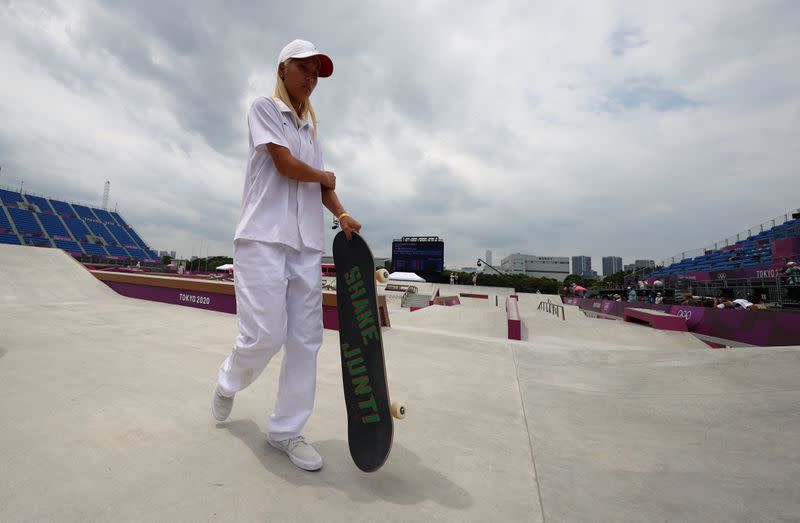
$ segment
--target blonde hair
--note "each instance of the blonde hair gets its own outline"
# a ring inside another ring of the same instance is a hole
[[[311,102],[309,98],[304,101],[299,114],[297,113],[286,88],[283,80],[280,75],[279,68],[276,72],[276,80],[273,94],[273,98],[279,99],[284,102],[291,111],[295,119],[295,124],[298,126],[303,119],[310,117],[313,127],[313,134],[316,139],[317,132],[317,119]],[[293,59],[289,58],[283,62],[287,66]]]

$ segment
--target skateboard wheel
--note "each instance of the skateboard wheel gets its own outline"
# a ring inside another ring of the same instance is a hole
[[[402,402],[393,402],[390,408],[391,414],[394,418],[399,419],[404,419],[406,416],[406,412],[407,412],[405,404]]]
[[[376,271],[376,280],[380,283],[385,283],[387,282],[389,278],[389,274],[387,270],[385,269],[380,269]]]

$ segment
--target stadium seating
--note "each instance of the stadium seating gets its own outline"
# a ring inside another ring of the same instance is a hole
[[[73,241],[61,240],[54,240],[56,247],[61,249],[71,254],[84,254],[79,244]]]
[[[110,232],[116,237],[121,245],[127,247],[138,247],[138,244],[134,241],[126,230],[118,225],[114,224],[110,224],[106,226]]]
[[[106,241],[108,246],[109,245],[115,246],[119,244],[116,239],[109,233],[107,228],[102,223],[95,221],[85,221],[86,224],[95,236],[100,236]]]
[[[63,239],[68,240],[72,238],[61,220],[61,218],[53,214],[39,214],[39,219],[48,235],[54,239]]]
[[[793,219],[749,237],[735,244],[692,258],[688,258],[659,269],[648,276],[657,278],[675,275],[688,275],[693,273],[731,270],[744,268],[764,266],[768,267],[773,265],[772,242],[777,240],[800,237],[800,219]]]
[[[54,214],[54,211],[50,205],[47,199],[38,196],[26,195],[25,198],[28,203],[35,205],[39,209],[38,212],[48,214]]]
[[[112,217],[114,218],[119,225],[123,227],[128,228],[127,224],[117,212],[111,212]]]
[[[0,244],[28,245],[59,248],[73,254],[142,261],[160,261],[160,257],[152,250],[118,213],[44,197],[23,194],[9,189],[0,189]],[[98,238],[102,238],[106,245],[100,245]]]
[[[22,202],[24,201],[21,194],[18,192],[9,191],[4,189],[0,189],[0,201],[8,207],[16,207],[18,202]]]
[[[79,242],[83,242],[87,240],[87,236],[91,236],[91,233],[84,223],[80,218],[73,217],[71,218],[63,218],[66,225],[72,233],[73,235]]]
[[[9,233],[13,232],[11,224],[3,208],[0,206],[0,233]]]
[[[53,245],[51,239],[44,237],[38,237],[33,236],[29,237],[25,237],[26,244],[34,246],[45,247],[52,247]]]
[[[125,258],[129,258],[131,257],[127,251],[123,247],[108,245],[107,244],[106,249],[110,256]]]
[[[83,249],[86,253],[101,256],[108,256],[108,253],[102,245],[95,244],[93,243],[83,242],[79,245],[81,245]]]
[[[85,206],[77,204],[73,204],[72,206],[75,210],[79,217],[87,221],[96,221],[98,220],[94,213],[93,213],[91,209]]]
[[[19,245],[21,244],[18,236],[15,234],[0,233],[0,244],[6,244]]]
[[[116,222],[109,212],[105,210],[101,209],[93,209],[94,213],[100,221],[106,224],[116,224]]]
[[[33,212],[23,209],[14,207],[10,207],[8,210],[14,223],[16,226],[18,232],[24,236],[46,236],[35,216]]]
[[[60,201],[51,199],[50,202],[55,212],[63,217],[76,217],[77,215],[71,205],[65,202]]]

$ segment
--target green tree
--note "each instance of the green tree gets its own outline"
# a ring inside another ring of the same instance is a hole
[[[569,286],[573,283],[577,284],[576,285],[588,288],[592,286],[596,283],[595,280],[588,279],[576,274],[570,274],[564,279],[563,286]]]

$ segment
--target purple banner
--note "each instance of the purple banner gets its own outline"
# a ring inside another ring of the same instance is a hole
[[[119,294],[128,297],[210,310],[232,314],[236,314],[236,301],[234,295],[203,292],[199,291],[142,285],[121,282],[105,281],[103,282]],[[327,329],[338,330],[338,314],[335,306],[323,306],[323,327]],[[386,325],[385,321],[381,318],[381,324]]]
[[[735,310],[676,305],[659,305],[640,302],[618,302],[607,300],[597,300],[563,296],[562,301],[566,304],[577,306],[583,310],[590,311],[619,319],[623,318],[625,308],[630,307],[660,310],[685,318],[690,332],[733,342],[729,344],[742,344],[760,346],[779,346],[800,345],[800,312],[777,310],[757,311]]]
[[[736,279],[767,280],[773,280],[779,276],[783,270],[783,266],[779,264],[757,267],[751,267],[740,269],[734,269],[722,271],[704,272],[697,272],[682,274],[674,274],[659,278],[650,277],[641,279],[649,285],[652,285],[655,280],[666,280],[687,279],[702,282],[708,282],[721,280]]]
[[[234,314],[236,313],[236,301],[234,295],[209,293],[199,291],[142,285],[120,282],[104,281],[104,283],[120,294],[129,297],[172,304],[204,309]]]

